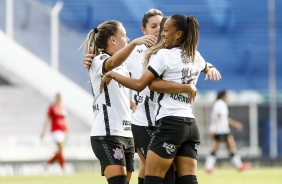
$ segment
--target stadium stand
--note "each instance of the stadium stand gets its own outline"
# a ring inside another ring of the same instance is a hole
[[[142,35],[140,30],[142,14],[152,7],[161,9],[165,15],[169,15],[177,13],[182,13],[188,15],[194,15],[199,19],[201,30],[200,40],[198,49],[205,59],[215,64],[215,65],[222,72],[223,80],[215,85],[211,83],[206,84],[201,79],[198,84],[198,88],[204,90],[217,90],[222,88],[236,90],[241,90],[250,89],[264,91],[268,90],[268,18],[267,1],[264,0],[257,4],[255,0],[246,1],[240,0],[236,1],[224,0],[194,0],[184,3],[180,0],[171,1],[167,0],[154,2],[150,1],[135,1],[123,0],[118,2],[113,0],[106,1],[100,0],[91,1],[87,0],[63,0],[64,6],[60,14],[60,18],[62,22],[60,28],[60,71],[72,80],[84,88],[89,91],[88,78],[80,62],[83,59],[82,50],[77,51],[88,31],[105,20],[114,19],[120,20],[126,28],[128,36],[132,39]],[[26,0],[21,0],[15,5],[16,19],[15,24],[18,28],[15,33],[16,39],[27,48],[41,58],[46,62],[50,62],[50,42],[46,41],[50,39],[49,30],[49,21],[47,17],[41,13],[34,7],[27,5]],[[278,52],[282,48],[281,29],[281,16],[276,16],[277,52],[277,68],[282,67],[281,60],[282,54]],[[56,0],[39,0],[52,8],[57,1]],[[282,7],[282,1],[276,1],[277,10]],[[36,42],[29,42],[30,39],[35,36],[40,39]],[[282,75],[277,71],[277,81],[281,80]],[[282,88],[282,83],[277,83],[278,90]],[[44,44],[44,49],[38,46]]]
[[[67,149],[74,149],[73,146],[77,148],[77,143],[83,147],[81,150],[89,148],[87,152],[81,152],[90,154],[93,158],[88,140],[92,115],[91,105],[92,97],[89,93],[62,75],[52,69],[38,58],[11,40],[4,34],[0,30],[0,37],[1,43],[0,50],[0,71],[1,75],[0,96],[0,117],[1,115],[0,124],[0,145],[1,149],[0,158],[1,161],[28,159],[44,159],[47,150],[52,151],[52,141],[50,135],[40,146],[39,135],[43,125],[46,115],[48,106],[53,98],[55,93],[59,90],[63,95],[63,101],[69,112],[68,118],[70,134],[70,144]],[[71,150],[68,158],[77,158],[78,154]],[[20,157],[17,153],[21,152]],[[43,145],[47,145],[45,148]]]
[[[152,7],[161,9],[165,15],[169,15],[177,13],[182,13],[188,15],[195,15],[199,20],[201,28],[201,33],[199,46],[199,50],[206,60],[211,61],[221,72],[223,76],[223,80],[217,85],[210,84],[206,85],[199,81],[198,88],[206,90],[215,90],[223,88],[237,90],[251,89],[258,90],[268,90],[268,16],[267,1],[265,0],[258,3],[254,0],[247,1],[241,0],[236,1],[224,0],[193,0],[185,3],[180,0],[171,1],[167,0],[147,3],[147,1],[131,1],[123,0],[118,3],[114,0],[104,1],[100,0],[92,1],[84,0],[80,1],[70,0],[64,1],[65,6],[60,17],[68,27],[83,34],[103,21],[114,18],[123,22],[131,39],[141,35],[140,28],[140,21],[143,13],[148,9]],[[281,16],[276,16],[277,51],[281,48]],[[278,62],[281,58],[281,53],[277,52],[277,63],[277,68],[282,67],[281,62]],[[282,6],[282,1],[276,1],[277,10]],[[42,0],[42,2],[50,2],[54,3],[57,0]],[[278,81],[282,76],[277,70]],[[281,89],[282,84],[277,83],[278,89]],[[151,6],[140,6],[144,4],[150,4]]]

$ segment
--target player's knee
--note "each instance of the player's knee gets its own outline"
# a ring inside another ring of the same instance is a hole
[[[114,176],[110,178],[106,181],[108,181],[108,184],[127,184],[127,180],[125,175],[120,175],[118,176]]]

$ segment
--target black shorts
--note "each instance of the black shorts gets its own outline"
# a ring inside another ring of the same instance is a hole
[[[100,162],[101,168],[101,173],[103,177],[104,175],[104,171],[107,165],[122,165],[126,167],[127,171],[131,172],[134,171],[134,157],[135,151],[134,142],[133,138],[117,136],[92,136],[90,137],[92,149],[94,153]]]
[[[147,153],[149,144],[153,135],[156,130],[156,127],[152,126],[140,126],[132,124],[132,131],[134,139],[135,147],[139,148],[144,158],[146,158]]]
[[[214,136],[214,140],[215,140],[219,142],[225,142],[227,139],[229,135],[232,135],[229,133],[225,133],[227,134],[215,134]]]
[[[169,116],[162,118],[156,122],[158,128],[155,133],[153,137],[149,146],[149,149],[156,153],[158,155],[163,158],[174,158],[177,156],[184,156],[193,158],[197,159],[198,152],[200,145],[200,135],[197,123],[196,123],[195,119],[191,118],[178,117],[174,116]]]

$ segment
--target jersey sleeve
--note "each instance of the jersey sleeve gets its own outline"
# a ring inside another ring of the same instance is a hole
[[[204,59],[198,51],[196,51],[196,60],[200,65],[200,70],[202,71],[206,68],[206,64],[204,63],[206,63]]]
[[[222,106],[220,102],[218,101],[214,104],[213,111],[214,115],[216,115],[216,116],[221,114],[223,106],[222,108]]]
[[[93,63],[94,64],[92,69],[93,71],[93,73],[98,74],[96,75],[101,76],[105,74],[106,73],[105,68],[106,61],[110,58],[108,55],[102,55],[95,57]]]
[[[164,54],[163,50],[159,50],[157,54],[153,57],[150,58],[149,64],[147,69],[153,73],[156,78],[162,75],[164,72],[166,68],[165,60],[163,58],[163,54]]]

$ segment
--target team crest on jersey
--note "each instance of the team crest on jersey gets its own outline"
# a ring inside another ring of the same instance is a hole
[[[119,160],[123,158],[123,156],[122,149],[116,148],[114,150],[113,148],[114,154],[114,158]]]
[[[170,154],[174,152],[176,148],[175,145],[166,143],[167,142],[164,142],[163,147],[166,148],[167,153]]]

